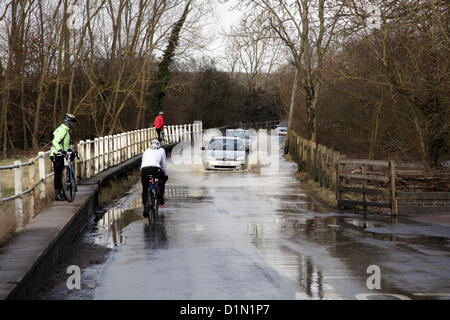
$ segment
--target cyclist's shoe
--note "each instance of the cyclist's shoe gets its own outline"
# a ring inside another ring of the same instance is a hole
[[[143,216],[147,218],[148,216],[149,218],[149,213],[150,209],[149,206],[144,206],[144,209]]]

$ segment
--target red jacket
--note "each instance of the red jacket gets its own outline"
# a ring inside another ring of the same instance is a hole
[[[164,127],[164,123],[162,115],[159,115],[155,118],[154,123],[154,127],[157,129],[163,129]]]

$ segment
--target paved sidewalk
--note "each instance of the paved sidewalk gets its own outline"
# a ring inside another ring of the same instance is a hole
[[[97,191],[97,186],[93,185],[91,186],[79,186],[75,201],[71,203],[67,202],[54,202],[46,209],[35,217],[26,227],[4,246],[0,248],[0,299],[5,299],[16,291],[23,280],[31,279],[38,273],[44,272],[39,266],[50,263],[58,259],[59,250],[63,248],[59,242],[67,242],[71,239],[60,240],[63,238],[68,238],[66,234],[70,234],[74,232],[78,233],[77,229],[68,230],[80,214],[80,211],[86,211],[87,206]]]

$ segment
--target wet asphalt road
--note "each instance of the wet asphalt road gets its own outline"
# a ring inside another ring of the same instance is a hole
[[[160,210],[162,221],[153,227],[143,218],[139,184],[135,185],[121,200],[113,205],[96,223],[92,223],[79,241],[80,248],[49,277],[46,287],[37,296],[41,299],[298,299],[394,299],[389,294],[398,294],[397,298],[424,299],[450,299],[450,227],[402,220],[393,223],[389,217],[375,216],[364,217],[359,214],[345,213],[325,207],[303,192],[301,184],[295,179],[296,165],[281,159],[279,173],[269,177],[255,172],[204,172],[200,167],[187,167],[169,166],[169,179],[166,189],[166,206]],[[78,264],[82,270],[82,289],[69,291],[64,284],[68,276],[64,271],[68,264]],[[366,269],[371,265],[379,266],[381,273],[381,289],[369,290],[366,283],[370,275]],[[369,297],[362,294],[378,294]]]

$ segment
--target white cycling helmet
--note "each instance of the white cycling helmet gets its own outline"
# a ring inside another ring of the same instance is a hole
[[[154,139],[151,142],[150,148],[153,149],[159,149],[160,147],[160,142],[158,140]]]

